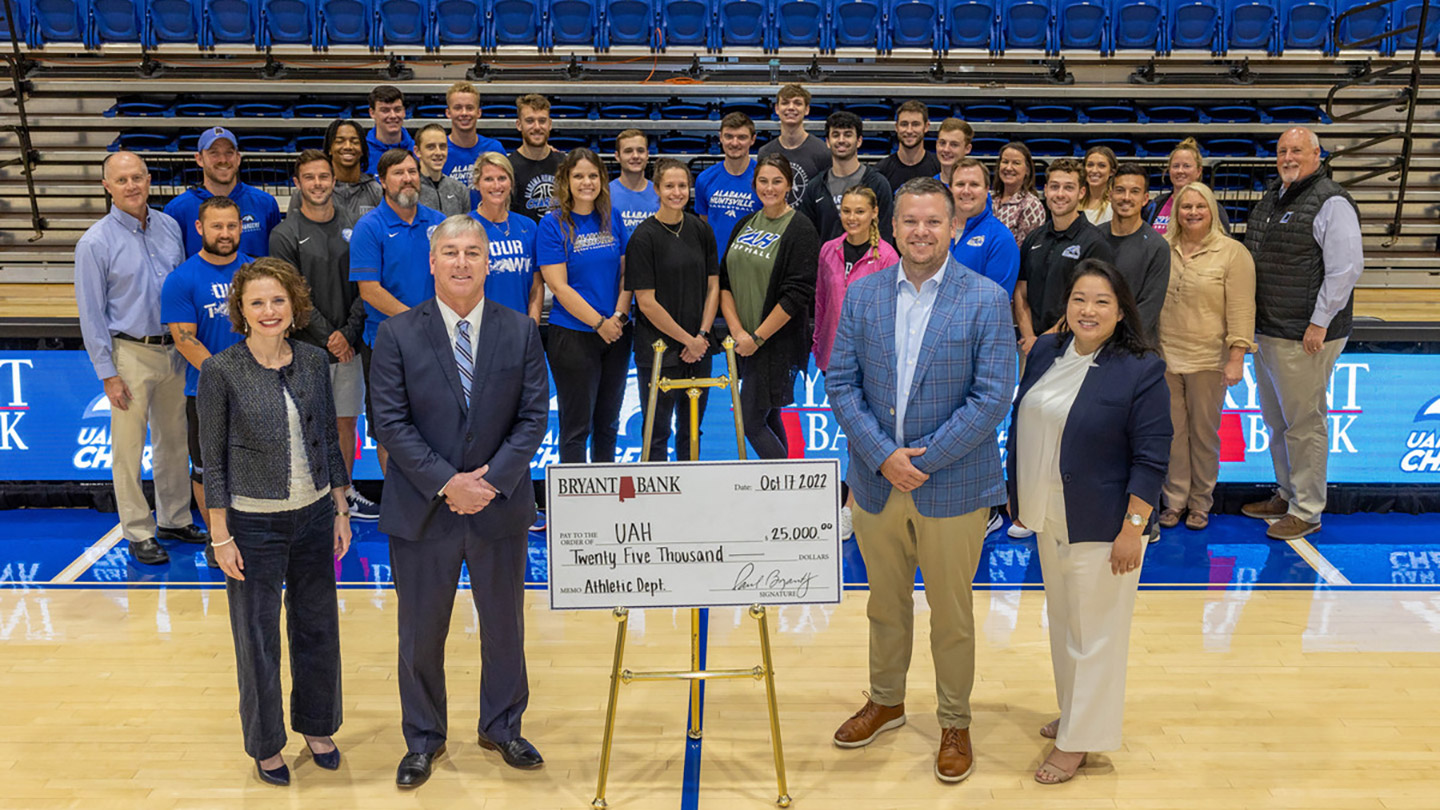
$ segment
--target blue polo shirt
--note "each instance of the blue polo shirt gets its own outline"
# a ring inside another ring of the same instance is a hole
[[[193,323],[197,325],[196,336],[211,354],[217,354],[242,340],[244,336],[234,331],[229,319],[228,302],[232,278],[239,267],[251,261],[251,257],[238,251],[226,265],[215,265],[198,255],[185,260],[165,279],[161,296],[161,319],[164,324]],[[186,396],[197,396],[200,371],[187,362],[184,392]]]
[[[696,180],[694,209],[697,214],[706,217],[717,241],[717,255],[723,256],[728,245],[732,231],[739,220],[762,207],[753,190],[756,160],[752,159],[746,170],[738,176],[729,173],[722,162],[703,170]]]
[[[393,148],[401,148],[408,152],[414,153],[414,139],[402,126],[401,135],[401,141],[397,144],[385,144],[380,142],[375,135],[375,129],[371,129],[366,135],[369,163],[367,174],[377,175],[379,161],[385,152]]]
[[[625,228],[627,240],[634,232],[636,226],[658,211],[660,204],[657,191],[652,183],[647,180],[644,190],[638,192],[630,190],[617,178],[609,183],[609,191],[612,209],[620,212]]]
[[[473,168],[478,157],[485,152],[496,152],[503,155],[507,152],[504,146],[494,139],[477,133],[477,144],[473,147],[459,147],[452,141],[448,141],[447,158],[443,168],[443,173],[459,182],[471,193],[470,207],[473,209],[479,205],[479,193],[473,187]]]
[[[968,268],[994,281],[1012,296],[1018,278],[1020,254],[1012,232],[994,215],[989,194],[983,212],[968,219],[963,230],[951,244],[950,253],[957,261]]]
[[[538,225],[536,241],[536,260],[540,266],[566,264],[567,283],[593,308],[601,315],[607,317],[614,313],[620,287],[620,267],[627,243],[623,221],[618,211],[612,208],[608,234],[602,230],[600,216],[596,213],[573,216],[575,226],[573,237],[567,236],[557,210],[547,213]],[[580,331],[592,331],[592,325],[583,322],[567,311],[556,298],[550,314],[550,324]]]
[[[275,197],[261,189],[238,182],[228,196],[240,209],[242,236],[237,250],[253,257],[269,256],[269,233],[282,219]],[[202,248],[202,239],[196,228],[200,204],[214,196],[201,185],[189,189],[166,204],[163,211],[178,222],[183,237],[186,257],[194,256]]]
[[[413,221],[407,224],[387,201],[361,217],[354,227],[350,242],[350,282],[378,281],[384,289],[406,306],[413,307],[436,294],[429,263],[431,233],[446,217],[440,212],[422,205],[417,207]],[[366,320],[363,339],[367,345],[372,345],[380,324],[388,317],[366,302]]]
[[[527,315],[530,292],[539,266],[535,260],[537,224],[525,216],[511,213],[503,224],[493,223],[473,211],[470,215],[484,226],[489,244],[489,265],[485,285],[485,297]]]

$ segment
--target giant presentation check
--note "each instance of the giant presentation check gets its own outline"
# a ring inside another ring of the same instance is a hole
[[[550,600],[552,609],[589,609],[838,603],[840,598],[839,465],[835,459],[747,461],[626,464],[552,465],[547,468],[547,528]]]

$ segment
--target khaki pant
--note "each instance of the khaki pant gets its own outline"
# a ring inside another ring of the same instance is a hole
[[[1325,342],[1320,352],[1310,355],[1305,352],[1301,341],[1259,336],[1255,360],[1255,371],[1262,414],[1270,435],[1270,450],[1277,483],[1277,493],[1289,503],[1289,513],[1308,523],[1318,523],[1326,504],[1327,468],[1329,451],[1327,391],[1335,363],[1348,340],[1342,338]]]
[[[155,488],[156,516],[163,527],[184,527],[194,523],[190,511],[191,492],[188,461],[184,361],[174,346],[142,344],[117,338],[113,342],[112,358],[118,374],[131,392],[132,399],[127,410],[111,407],[112,478],[123,535],[129,541],[141,541],[155,536],[156,524],[141,485],[142,462],[148,426],[152,448],[151,461]]]
[[[852,510],[857,541],[868,572],[869,665],[871,698],[880,705],[893,706],[903,703],[913,644],[915,570],[919,565],[931,614],[931,647],[936,676],[937,714],[941,728],[968,728],[971,723],[970,697],[974,681],[974,628],[972,585],[984,540],[989,508],[983,508],[952,518],[926,518],[917,511],[911,494],[893,490],[880,514],[871,514],[857,506]]]
[[[1176,510],[1190,509],[1209,513],[1213,504],[1213,492],[1219,472],[1221,446],[1219,432],[1225,389],[1222,371],[1201,371],[1187,374],[1166,373],[1165,377],[1170,393],[1173,434],[1167,481],[1163,491],[1165,506]]]

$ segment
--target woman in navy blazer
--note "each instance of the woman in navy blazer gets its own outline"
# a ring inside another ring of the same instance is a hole
[[[1067,782],[1084,763],[1087,752],[1113,750],[1120,746],[1128,639],[1147,532],[1165,479],[1172,431],[1164,363],[1145,338],[1132,292],[1112,265],[1096,259],[1079,263],[1066,292],[1067,315],[1058,332],[1041,336],[1030,353],[1013,410],[1007,460],[1011,516],[1034,530],[1046,589],[1052,658],[1061,717],[1042,728],[1040,734],[1057,742],[1034,778],[1043,784]]]

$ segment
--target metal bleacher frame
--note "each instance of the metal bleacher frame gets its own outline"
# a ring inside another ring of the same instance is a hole
[[[817,111],[867,102],[895,103],[911,97],[954,110],[979,102],[1149,105],[1184,100],[1203,108],[1228,103],[1310,105],[1325,113],[1313,126],[1329,149],[1331,170],[1360,201],[1368,262],[1362,286],[1440,288],[1440,216],[1440,108],[1434,95],[1435,48],[1396,53],[1388,44],[1404,33],[1394,25],[1367,41],[1313,50],[1185,51],[1165,44],[1147,52],[1100,47],[1088,50],[952,49],[944,31],[935,49],[891,48],[883,31],[872,48],[676,47],[653,45],[541,49],[531,45],[440,45],[438,37],[410,46],[216,45],[77,42],[31,45],[15,19],[15,37],[4,45],[14,90],[0,93],[0,283],[69,283],[74,241],[108,206],[99,183],[99,160],[123,132],[183,133],[221,124],[239,133],[310,134],[324,128],[325,119],[289,117],[107,116],[119,98],[293,101],[300,96],[344,97],[364,122],[364,96],[374,84],[395,83],[415,107],[436,101],[451,82],[467,77],[478,83],[484,104],[504,105],[520,93],[533,92],[587,106],[584,117],[557,117],[554,131],[599,143],[624,128],[653,133],[652,154],[660,155],[667,134],[712,137],[725,102],[767,103],[780,83],[801,81],[814,92]],[[1242,187],[1218,189],[1222,202],[1247,208],[1275,167],[1263,151],[1291,123],[1202,121],[1194,123],[973,122],[979,137],[1067,137],[1077,145],[1100,135],[1254,139],[1263,145],[1258,155],[1208,159],[1206,179],[1220,172]],[[271,178],[265,188],[283,197],[292,150],[245,153],[245,164]],[[142,152],[159,176],[183,177],[193,155],[163,150]],[[597,104],[607,101],[651,104],[660,118],[601,118]],[[685,102],[710,106],[704,118],[664,118],[664,105]],[[512,119],[485,115],[480,129],[491,136],[514,135]],[[721,159],[712,138],[706,151],[674,154],[698,168]],[[157,182],[153,189],[157,207],[184,186]],[[875,138],[889,138],[889,120],[866,121]],[[1130,156],[1158,171],[1165,156],[1148,155]],[[763,139],[779,129],[775,120],[756,120]],[[1420,11],[1440,15],[1440,0],[1423,0]],[[1388,7],[1406,0],[1381,0],[1364,7]],[[807,125],[819,133],[824,117],[817,114]],[[884,26],[898,0],[886,0]],[[1216,1],[1222,17],[1232,4]],[[1338,32],[1345,11],[1331,23]]]

